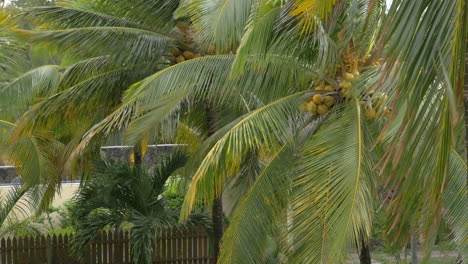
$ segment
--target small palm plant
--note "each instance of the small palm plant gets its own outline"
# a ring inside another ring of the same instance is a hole
[[[72,213],[72,217],[78,225],[74,243],[74,251],[78,254],[82,253],[93,238],[104,228],[117,229],[123,225],[131,227],[131,236],[130,240],[133,263],[152,263],[153,250],[152,243],[159,235],[162,230],[169,228],[177,228],[183,230],[190,227],[203,226],[209,230],[209,219],[205,213],[194,213],[183,223],[178,223],[180,208],[168,208],[164,193],[167,179],[178,169],[184,165],[187,159],[185,154],[177,153],[168,158],[162,160],[160,165],[155,168],[148,170],[139,166],[134,166],[127,164],[116,164],[101,162],[95,169],[93,178],[84,184],[77,194],[75,209]]]

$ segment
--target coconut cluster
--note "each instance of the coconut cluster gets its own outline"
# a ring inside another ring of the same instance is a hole
[[[326,81],[322,80],[323,81],[319,81],[317,86],[315,86],[314,90],[317,91],[323,91],[330,92],[335,91],[335,87],[331,84],[327,83]]]
[[[342,91],[345,96],[347,95],[349,90],[352,86],[353,81],[355,81],[360,75],[359,71],[357,70],[356,70],[351,73],[352,72],[344,72],[342,75],[342,80],[339,84],[339,86],[342,90]]]
[[[328,95],[323,95],[319,93],[317,93],[312,96],[308,98],[308,100],[301,105],[301,111],[305,112],[309,112],[313,114],[314,115],[324,115],[328,113],[332,107],[336,102],[336,98],[334,96]]]
[[[347,53],[342,55],[343,64],[339,64],[337,74],[331,79],[324,80],[318,79],[318,80],[313,76],[315,86],[313,89],[316,93],[300,106],[302,112],[309,112],[315,115],[324,115],[329,112],[338,99],[342,97],[350,97],[350,89],[355,81],[361,76],[359,70],[368,65],[379,66],[379,62],[372,63],[369,56],[365,56],[360,59],[353,53]],[[365,106],[365,116],[369,119],[373,120],[390,114],[390,109],[385,107],[388,96],[384,94],[374,94],[374,92],[370,92],[361,100],[361,104]]]
[[[185,51],[179,48],[175,47],[174,46],[171,50],[171,53],[177,64],[178,63],[179,63],[196,58],[198,58],[202,57],[202,55],[198,53],[194,53],[190,51],[186,50]]]
[[[209,46],[205,55],[199,54],[201,53],[196,53],[186,50],[184,50],[178,47],[173,47],[170,51],[172,56],[176,63],[180,63],[185,61],[188,60],[194,59],[206,56],[214,53],[216,49],[215,46],[211,45],[212,46]]]
[[[365,114],[366,118],[372,120],[378,119],[382,117],[385,117],[390,115],[391,111],[387,106],[385,106],[389,96],[383,93],[375,93],[371,91],[368,96],[367,100],[363,101],[360,102],[365,105],[365,110],[366,108]]]

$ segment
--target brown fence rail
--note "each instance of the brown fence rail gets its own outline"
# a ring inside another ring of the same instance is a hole
[[[97,237],[90,245],[83,260],[79,261],[74,257],[70,255],[71,241],[74,235],[40,236],[35,237],[5,238],[0,240],[0,264],[89,264],[93,263],[102,264],[123,264],[132,263],[130,256],[129,232],[119,231],[114,232],[102,232]],[[154,242],[154,250],[153,263],[158,264],[205,264],[214,263],[209,244],[208,234],[201,228],[182,231],[170,229],[163,231],[160,237]]]

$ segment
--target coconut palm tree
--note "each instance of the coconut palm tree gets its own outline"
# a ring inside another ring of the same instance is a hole
[[[210,230],[209,218],[203,213],[192,214],[186,222],[179,224],[179,209],[168,208],[163,193],[165,189],[167,179],[178,169],[185,164],[187,157],[184,153],[177,153],[162,160],[158,167],[149,171],[139,166],[132,166],[128,164],[122,164],[102,163],[95,167],[95,176],[80,189],[76,197],[76,209],[72,213],[72,217],[78,225],[73,247],[76,253],[82,253],[101,230],[105,228],[118,229],[123,224],[131,227],[131,248],[133,263],[152,263],[153,249],[153,240],[159,236],[161,231],[168,228],[186,229],[191,227],[202,226]]]
[[[55,45],[76,57],[90,57],[70,68],[74,76],[64,83],[57,94],[42,101],[23,116],[14,132],[13,141],[59,124],[69,110],[83,127],[66,135],[66,129],[59,129],[59,135],[70,140],[65,165],[81,158],[97,141],[125,128],[127,143],[138,144],[150,134],[175,124],[180,129],[201,116],[194,106],[207,101],[211,107],[223,109],[228,105],[239,114],[234,118],[229,118],[197,149],[188,169],[193,175],[182,212],[183,220],[195,209],[208,205],[242,175],[246,156],[253,152],[264,165],[237,205],[223,241],[218,263],[261,263],[268,239],[278,229],[283,231],[279,244],[287,263],[343,263],[350,246],[363,247],[370,237],[375,209],[385,210],[389,220],[387,233],[394,244],[405,244],[415,229],[421,234],[424,248],[429,252],[442,217],[450,224],[461,252],[466,252],[466,195],[462,195],[466,186],[466,161],[461,154],[463,77],[467,32],[467,7],[465,1],[411,1],[394,0],[391,6],[380,0],[277,1],[204,0],[184,1],[175,13],[186,25],[179,27],[180,38],[171,38],[172,14],[179,1],[96,1],[75,0],[65,2],[65,6],[34,9],[26,14],[54,30],[29,32],[16,31],[31,40]],[[214,50],[216,54],[198,58],[180,57],[181,50],[204,54]],[[119,70],[142,66],[124,76]],[[89,79],[95,72],[105,69],[109,71]],[[133,79],[145,78],[127,88]]]

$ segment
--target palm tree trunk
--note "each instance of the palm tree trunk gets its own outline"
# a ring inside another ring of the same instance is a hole
[[[138,144],[138,145],[134,147],[134,162],[135,166],[141,166],[143,157],[142,158],[141,144]]]
[[[414,232],[411,236],[411,241],[412,259],[411,264],[418,264],[418,254],[417,256],[418,251],[418,247],[417,242],[418,244],[417,237],[417,236]]]
[[[212,208],[213,222],[214,244],[214,256],[217,262],[218,257],[220,252],[220,246],[222,238],[224,231],[223,210],[223,208],[222,197],[217,197],[219,198],[214,199]]]
[[[223,236],[224,230],[223,204],[222,199],[222,194],[218,194],[220,195],[213,200],[212,210],[213,232],[213,242],[214,256],[217,264],[217,262],[220,250],[221,241]],[[206,103],[206,119],[207,123],[208,133],[207,132],[208,137],[212,136],[216,131],[216,113],[212,108],[209,103]]]
[[[371,261],[370,249],[368,243],[367,243],[363,240],[361,240],[361,248],[359,254],[360,263],[363,264],[369,264],[373,263]]]

